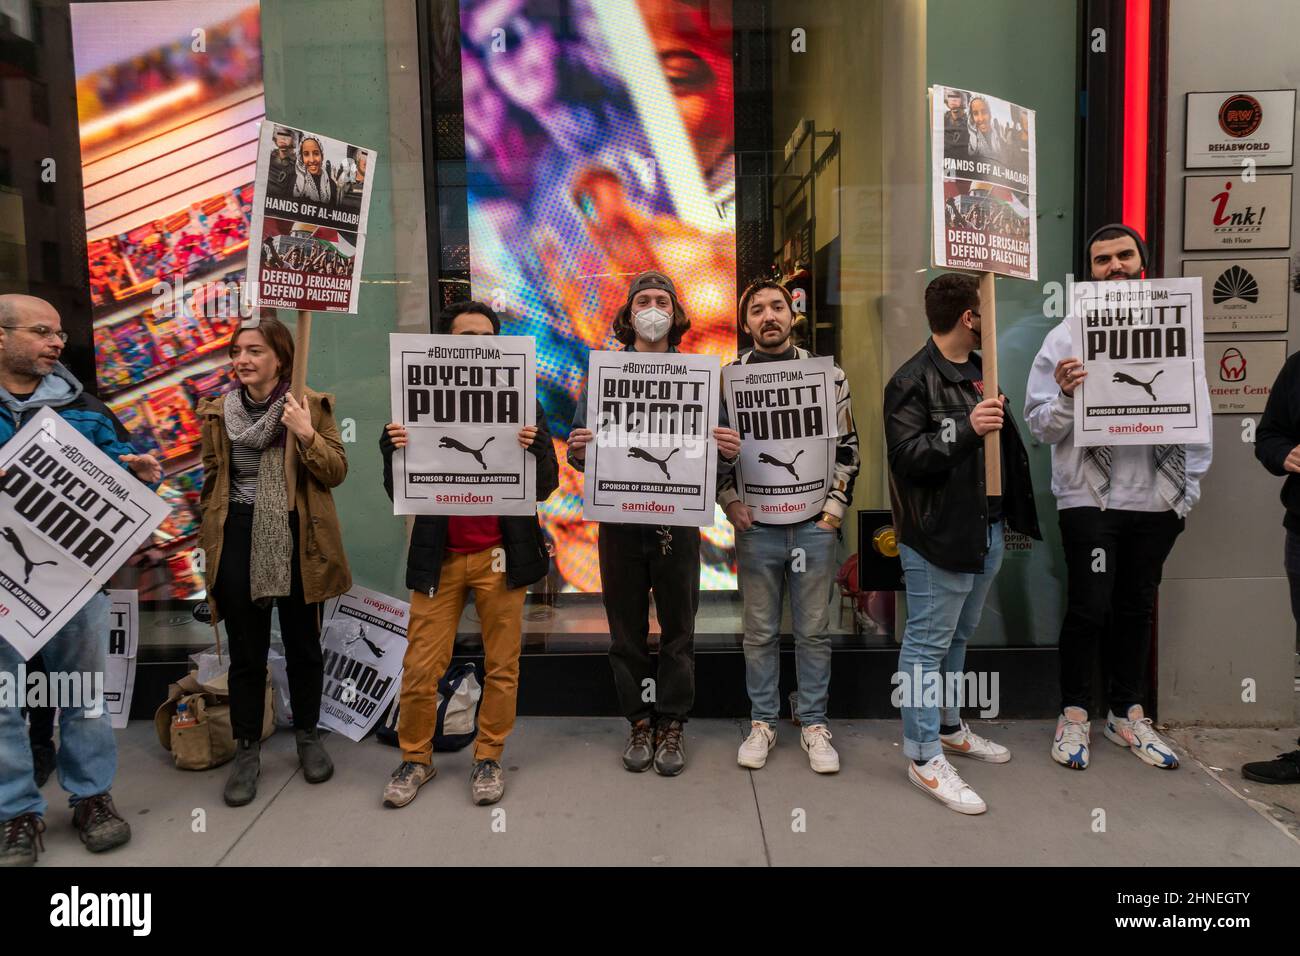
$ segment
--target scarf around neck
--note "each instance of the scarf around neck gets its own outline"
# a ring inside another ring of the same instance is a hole
[[[283,380],[269,396],[265,414],[255,422],[246,406],[243,387],[226,394],[223,408],[227,434],[231,443],[260,451],[255,493],[251,548],[250,589],[253,601],[264,607],[269,605],[274,597],[290,595],[292,582],[293,539],[289,524],[284,459],[286,432],[282,420],[289,384]]]

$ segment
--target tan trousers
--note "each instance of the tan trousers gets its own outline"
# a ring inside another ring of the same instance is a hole
[[[473,590],[480,623],[485,654],[485,684],[479,715],[479,730],[475,745],[474,760],[499,759],[516,717],[522,614],[526,588],[507,588],[505,572],[491,569],[497,549],[487,549],[473,554],[448,552],[442,567],[439,586],[432,599],[422,592],[412,592],[410,623],[401,689],[398,734],[403,760],[426,765],[430,763],[436,718],[438,680],[446,673],[452,658],[457,628],[468,592]]]

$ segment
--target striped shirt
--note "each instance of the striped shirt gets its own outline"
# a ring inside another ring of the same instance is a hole
[[[838,429],[831,485],[821,511],[844,520],[852,499],[855,479],[860,469],[859,443],[852,411],[849,386],[845,372],[836,364],[835,369],[835,392]],[[720,475],[717,502],[724,510],[730,503],[742,499],[737,490],[734,470]],[[762,360],[751,350],[743,353],[732,365],[741,365]],[[804,359],[812,357],[810,351],[794,346],[792,359]],[[722,410],[726,411],[725,399]]]
[[[262,450],[232,442],[231,464],[230,501],[252,505],[255,501],[257,480]],[[260,403],[254,402],[241,390],[241,397],[244,407],[254,423],[260,420],[269,408],[270,400]]]

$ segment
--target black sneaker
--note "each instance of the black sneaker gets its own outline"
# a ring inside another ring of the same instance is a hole
[[[685,758],[683,736],[683,722],[676,720],[665,720],[660,723],[656,731],[655,740],[654,768],[657,773],[664,776],[675,776],[681,773],[685,766]]]
[[[35,783],[38,789],[42,788],[57,768],[57,754],[53,744],[33,744],[32,749]]]
[[[1292,752],[1279,755],[1275,760],[1249,763],[1243,766],[1241,772],[1243,777],[1257,782],[1273,784],[1293,784],[1300,783],[1300,749]]]
[[[91,852],[102,852],[128,843],[131,834],[129,825],[117,811],[109,794],[105,792],[78,801],[74,808],[73,825],[79,832],[81,840]]]
[[[644,719],[632,725],[629,740],[622,757],[624,767],[631,772],[643,772],[649,769],[654,758],[653,728],[649,719]]]
[[[33,813],[29,813],[0,823],[0,866],[21,866],[35,864],[39,851],[44,852],[43,841],[41,835],[45,829],[45,825],[41,817]]]

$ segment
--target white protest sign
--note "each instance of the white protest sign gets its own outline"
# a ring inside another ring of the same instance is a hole
[[[393,420],[407,428],[408,446],[393,453],[394,514],[527,515],[536,513],[535,456],[519,445],[518,434],[523,427],[536,424],[535,342],[531,336],[494,336],[390,334],[390,382]]]
[[[1074,354],[1081,358],[1088,375],[1075,392],[1075,445],[1126,445],[1202,444],[1208,442],[1211,416],[1204,371],[1201,281],[1193,277],[1074,284],[1071,288],[1070,328]]]
[[[324,673],[320,725],[357,742],[364,737],[388,707],[400,684],[410,610],[409,603],[356,585],[345,594],[327,601],[323,609],[322,642]]]
[[[722,372],[726,399],[732,423],[741,436],[741,454],[736,469],[736,489],[744,503],[753,509],[755,519],[767,524],[792,524],[818,515],[831,486],[835,441],[838,431],[834,392],[835,366],[830,356],[799,360],[727,365]]]
[[[127,727],[136,674],[139,632],[138,590],[110,589],[108,593],[109,605],[109,645],[105,683],[104,699],[114,730]]]
[[[719,409],[719,360],[716,356],[618,351],[592,351],[588,361],[587,422],[594,435],[587,448],[584,472],[584,516],[585,520],[708,527],[714,522],[717,453],[712,431],[717,425]]]
[[[168,504],[49,408],[39,408],[25,426],[0,449],[0,469],[7,471],[0,483],[0,635],[28,660],[96,593],[171,512]]]

